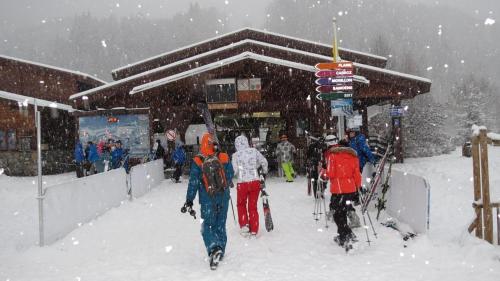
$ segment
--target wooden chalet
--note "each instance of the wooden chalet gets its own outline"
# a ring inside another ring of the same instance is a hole
[[[306,130],[316,135],[330,129],[335,130],[337,119],[331,117],[330,103],[316,99],[314,68],[315,63],[331,61],[332,46],[328,45],[260,30],[246,28],[194,44],[122,67],[113,71],[114,82],[96,87],[70,96],[70,100],[80,109],[84,109],[84,100],[89,101],[90,109],[119,107],[134,108],[149,108],[150,120],[158,120],[161,128],[179,130],[182,139],[189,124],[198,122],[199,116],[196,110],[196,101],[207,100],[216,119],[231,116],[235,118],[245,118],[274,117],[280,120],[280,130],[288,135],[292,142],[302,148],[305,144],[304,134]],[[362,112],[366,132],[367,116],[367,107],[374,104],[389,103],[397,104],[403,99],[411,99],[417,95],[429,92],[431,84],[429,79],[384,69],[387,59],[383,57],[341,48],[340,55],[344,60],[353,61],[355,67],[354,90],[355,109]]]
[[[56,173],[71,170],[72,153],[75,139],[74,119],[68,112],[73,110],[69,100],[70,95],[105,84],[105,82],[87,74],[16,58],[0,55],[0,168],[4,168],[7,173],[13,175],[36,175],[36,133],[34,111],[35,102],[41,112],[42,134],[42,145],[44,157],[44,173]]]

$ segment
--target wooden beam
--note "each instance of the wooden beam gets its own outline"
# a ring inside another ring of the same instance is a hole
[[[479,149],[479,137],[475,135],[472,139],[472,149],[473,169],[473,173],[474,195],[474,201],[477,202],[480,200],[481,196],[480,168]],[[479,207],[475,209],[476,215],[477,225],[475,233],[475,236],[482,239],[483,238],[482,219],[481,220],[482,211]]]
[[[481,173],[482,198],[483,206],[483,220],[485,229],[484,230],[484,236],[485,240],[493,244],[493,231],[492,210],[490,204],[489,181],[488,152],[486,130],[480,130],[479,140],[480,144]]]

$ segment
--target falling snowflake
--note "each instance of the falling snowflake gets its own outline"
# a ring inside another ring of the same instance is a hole
[[[433,69],[432,65],[431,67],[430,65],[428,68],[427,66],[427,71],[429,71]]]
[[[226,0],[224,3],[226,4],[224,5],[228,5],[229,3],[230,2]]]
[[[171,250],[172,252],[173,246],[170,245],[165,247],[165,250],[168,254]]]
[[[484,25],[491,25],[495,24],[495,20],[491,18],[486,18],[485,23],[484,21]]]
[[[116,3],[116,7],[119,8],[120,6],[120,4],[118,3]]]
[[[104,48],[108,47],[107,46],[106,42],[104,41],[106,40],[102,40],[101,43]]]
[[[138,8],[142,8],[142,5],[140,4],[137,5]]]
[[[280,16],[280,18],[282,21],[286,19],[282,16]]]

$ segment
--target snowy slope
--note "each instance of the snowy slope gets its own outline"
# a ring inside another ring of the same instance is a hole
[[[256,239],[250,240],[240,236],[230,210],[228,216],[228,244],[226,256],[217,272],[210,271],[200,233],[200,222],[179,211],[185,199],[186,183],[176,184],[166,181],[158,188],[141,198],[124,204],[90,223],[85,224],[54,245],[39,248],[31,245],[36,241],[36,185],[32,184],[32,178],[10,178],[0,175],[0,274],[0,280],[224,280],[451,280],[500,280],[500,247],[490,245],[467,234],[465,230],[472,216],[471,159],[460,157],[458,150],[451,155],[409,160],[397,168],[426,176],[431,183],[431,230],[405,246],[398,233],[382,226],[376,225],[380,237],[370,246],[363,242],[355,253],[347,255],[332,242],[335,226],[326,229],[324,220],[317,222],[311,217],[315,201],[306,195],[305,178],[300,178],[292,185],[276,178],[268,179],[271,209],[275,223],[275,232],[265,233],[261,217],[261,231]],[[490,153],[490,171],[498,170],[500,163],[500,148],[491,148]],[[68,174],[46,178],[48,184],[70,178]],[[492,172],[491,185],[500,188],[500,174]],[[361,241],[365,240],[364,231],[358,230],[357,234]],[[498,189],[493,198],[500,199]]]

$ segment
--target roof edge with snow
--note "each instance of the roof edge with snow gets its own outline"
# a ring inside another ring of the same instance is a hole
[[[55,66],[45,64],[37,62],[27,60],[15,57],[8,56],[6,55],[0,54],[0,58],[3,58],[9,60],[16,61],[27,64],[35,65],[41,67],[59,71],[64,72],[82,77],[92,79],[98,82],[104,84],[109,83],[89,74],[77,71],[67,69]]]

